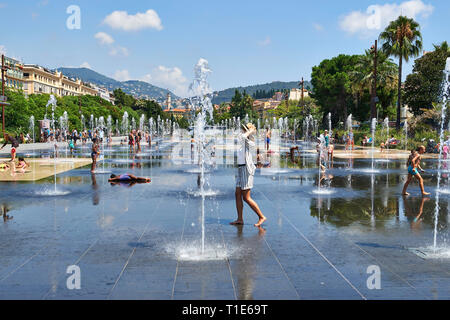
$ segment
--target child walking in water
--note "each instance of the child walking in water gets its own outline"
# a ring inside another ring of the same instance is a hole
[[[255,227],[260,227],[267,219],[262,213],[256,202],[251,198],[250,193],[253,186],[253,179],[256,168],[249,148],[254,147],[255,143],[251,139],[256,132],[256,128],[253,124],[249,123],[247,127],[243,126],[243,132],[240,136],[240,148],[238,151],[238,170],[236,174],[236,189],[235,193],[237,213],[238,217],[236,221],[229,224],[234,225],[244,225],[243,214],[243,200],[247,203],[258,216],[259,220]]]
[[[419,146],[416,151],[412,150],[407,162],[408,168],[408,177],[403,189],[402,194],[406,196],[410,194],[407,193],[407,189],[414,176],[418,180],[423,197],[431,194],[426,192],[425,193],[423,179],[419,173],[418,168],[422,173],[425,172],[421,167],[420,164],[421,159],[421,155],[425,153],[425,146]]]

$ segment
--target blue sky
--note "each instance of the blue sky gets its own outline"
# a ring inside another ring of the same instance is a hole
[[[215,90],[242,85],[249,85],[274,81],[292,81],[301,78],[310,79],[311,68],[325,59],[341,53],[350,54],[360,54],[371,45],[386,24],[401,13],[415,18],[421,25],[425,50],[431,50],[434,44],[445,40],[450,41],[450,25],[447,20],[450,15],[450,2],[426,0],[389,1],[373,0],[348,0],[342,1],[320,0],[311,1],[289,0],[268,1],[264,0],[224,1],[198,0],[188,1],[178,0],[132,1],[80,0],[24,0],[20,1],[0,0],[0,12],[3,24],[0,40],[0,50],[11,56],[20,58],[26,63],[34,63],[53,68],[64,66],[87,66],[96,71],[119,80],[138,79],[169,89],[180,95],[185,95],[193,74],[193,67],[200,58],[207,59],[214,73],[210,77],[211,87]],[[69,16],[65,10],[71,5],[78,5],[81,11],[81,30],[69,30],[65,24]],[[413,69],[411,63],[406,66],[405,75]]]

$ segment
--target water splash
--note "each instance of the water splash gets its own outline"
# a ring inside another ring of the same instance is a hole
[[[446,65],[444,72],[443,88],[442,101],[441,126],[440,135],[440,148],[438,169],[437,176],[437,184],[436,201],[434,221],[434,229],[433,246],[434,250],[437,250],[437,240],[438,228],[439,212],[440,208],[439,203],[440,193],[441,174],[442,162],[442,157],[444,141],[445,128],[444,127],[446,118],[447,104],[450,99],[450,58],[447,58]]]
[[[195,76],[193,81],[189,88],[192,95],[190,102],[194,112],[199,111],[195,120],[194,134],[194,138],[198,146],[199,154],[200,176],[200,193],[202,194],[201,211],[202,236],[201,245],[201,253],[205,254],[205,192],[205,167],[208,163],[211,153],[208,149],[207,145],[210,144],[206,137],[205,130],[207,123],[207,116],[209,116],[209,120],[213,121],[213,107],[211,101],[212,91],[207,81],[208,76],[212,72],[208,65],[208,61],[202,58],[201,58],[196,65],[194,69]]]

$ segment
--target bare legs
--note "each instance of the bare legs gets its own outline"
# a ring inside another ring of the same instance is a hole
[[[237,220],[231,223],[233,225],[242,225],[244,224],[243,217],[243,203],[242,192],[241,188],[236,188],[235,195],[236,201],[236,205],[237,213],[238,217]]]
[[[419,183],[420,188],[423,196],[430,195],[430,193],[425,192],[424,187],[424,183],[423,178],[419,175],[421,174],[416,174],[415,176]],[[410,174],[409,174],[406,182],[405,183],[402,193],[402,195],[408,196],[410,194],[406,191],[413,178],[414,177]]]
[[[410,194],[406,192],[406,191],[409,185],[412,180],[413,176],[410,174],[408,174],[408,176],[407,180],[404,185],[402,193],[402,195],[407,196]]]
[[[254,225],[259,228],[267,219],[262,213],[259,207],[255,201],[251,198],[250,194],[251,190],[243,190],[240,188],[236,188],[235,196],[236,198],[236,207],[238,216],[237,220],[231,223],[233,225],[240,225],[244,224],[243,217],[243,202],[245,201],[258,216],[259,220],[257,224]]]

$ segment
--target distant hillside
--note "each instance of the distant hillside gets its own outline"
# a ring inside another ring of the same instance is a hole
[[[154,86],[146,82],[135,80],[121,82],[108,77],[87,68],[70,68],[63,67],[56,69],[71,78],[78,78],[85,82],[89,82],[106,88],[111,91],[120,87],[125,92],[139,98],[152,98],[163,102],[166,99],[167,93],[171,93],[172,99],[178,99],[178,96],[177,96],[168,90]]]
[[[215,104],[219,104],[225,102],[230,102],[233,96],[234,96],[235,90],[239,90],[241,92],[246,91],[250,95],[252,95],[258,91],[264,91],[268,92],[272,90],[276,91],[286,89],[299,88],[299,81],[285,82],[276,81],[274,82],[263,84],[241,87],[230,88],[222,91],[215,92],[214,97],[212,101]],[[306,89],[310,88],[311,86],[310,82],[306,81],[304,85]]]

